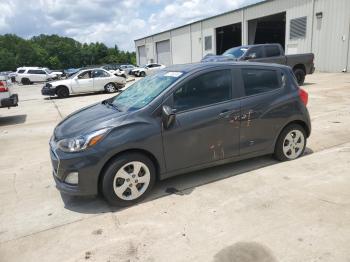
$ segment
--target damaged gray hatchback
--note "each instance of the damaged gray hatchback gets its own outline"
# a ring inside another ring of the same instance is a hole
[[[120,94],[112,98],[82,109],[70,115],[58,124],[50,141],[50,149],[54,178],[58,189],[63,193],[75,195],[97,195],[100,191],[110,204],[120,206],[128,206],[141,200],[149,193],[156,181],[176,175],[235,161],[272,153],[280,161],[296,159],[303,154],[311,129],[310,119],[306,106],[309,94],[299,88],[291,69],[285,66],[254,63],[230,63],[206,63],[172,66],[136,82]]]

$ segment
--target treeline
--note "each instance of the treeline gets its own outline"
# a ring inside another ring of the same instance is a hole
[[[22,38],[12,34],[0,35],[0,71],[14,71],[17,67],[24,66],[34,66],[47,67],[51,69],[55,69],[78,68],[91,65],[95,65],[109,63],[127,63],[136,64],[136,57],[135,52],[122,51],[118,49],[117,45],[113,48],[108,48],[105,44],[97,42],[88,44],[79,42],[69,37],[63,37],[56,35],[43,35],[35,36],[28,40]]]

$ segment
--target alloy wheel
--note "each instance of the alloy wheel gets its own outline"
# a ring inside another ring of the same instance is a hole
[[[115,194],[121,199],[126,200],[134,200],[140,197],[147,189],[149,185],[151,177],[149,169],[144,163],[137,161],[132,161],[122,166],[117,172],[114,178],[113,182],[113,186]]]
[[[305,145],[305,140],[304,135],[301,131],[297,130],[291,130],[286,136],[283,142],[283,152],[285,156],[289,159],[295,159],[299,157],[302,153]]]

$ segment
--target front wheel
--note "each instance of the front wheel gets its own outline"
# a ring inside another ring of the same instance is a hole
[[[69,91],[67,87],[63,86],[62,86],[58,88],[57,92],[56,92],[58,97],[61,98],[65,98],[69,97]]]
[[[146,75],[146,73],[142,71],[141,73],[140,71],[140,76],[143,77],[147,76]]]
[[[277,141],[274,155],[276,159],[282,161],[293,160],[303,155],[304,151],[305,151],[307,138],[306,133],[303,127],[297,124],[291,124],[284,129],[281,133]]]
[[[156,171],[153,162],[147,157],[142,154],[134,153],[128,153],[115,158],[107,167],[102,179],[102,192],[106,200],[113,206],[130,206],[144,199],[151,190],[156,180]]]

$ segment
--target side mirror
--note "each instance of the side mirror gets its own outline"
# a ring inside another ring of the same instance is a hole
[[[170,127],[175,121],[175,114],[172,108],[166,105],[163,105],[162,110],[162,117],[163,127],[166,129]]]

